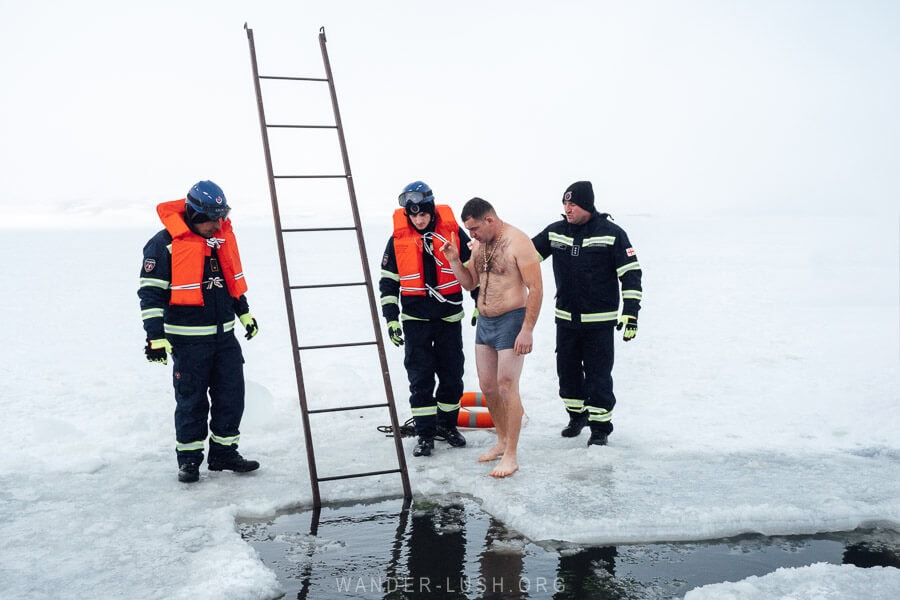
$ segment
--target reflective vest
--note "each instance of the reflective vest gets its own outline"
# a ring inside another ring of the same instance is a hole
[[[427,291],[424,277],[422,235],[411,226],[405,214],[405,209],[395,209],[393,216],[394,230],[394,248],[400,284],[400,294],[409,296],[426,295]],[[452,235],[457,236],[459,227],[450,207],[446,205],[435,205],[436,222],[432,242],[436,267],[436,276],[437,280],[436,291],[444,295],[462,292],[462,288],[449,265],[449,261],[440,250],[445,240],[450,240]]]
[[[238,298],[247,291],[248,287],[244,279],[239,252],[230,219],[224,221],[221,229],[210,240],[191,231],[185,221],[185,199],[163,202],[157,206],[157,212],[162,222],[172,237],[172,248],[171,289],[170,305],[203,306],[202,282],[205,258],[212,254],[213,247],[216,247],[217,255],[229,294],[234,298]]]

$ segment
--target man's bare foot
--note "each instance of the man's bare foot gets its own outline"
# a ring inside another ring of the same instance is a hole
[[[505,450],[505,446],[499,443],[493,447],[478,458],[478,462],[490,462],[495,460],[499,458],[504,454]]]
[[[491,477],[499,478],[508,477],[518,470],[519,466],[514,458],[505,458],[489,473]]]

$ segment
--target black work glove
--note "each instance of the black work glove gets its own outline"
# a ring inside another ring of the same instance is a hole
[[[252,339],[260,331],[256,320],[249,312],[239,316],[240,321],[246,330],[245,337],[248,340]]]
[[[623,314],[619,319],[616,329],[621,331],[624,326],[623,340],[626,342],[630,341],[637,335],[637,317]]]
[[[387,324],[390,339],[393,344],[398,347],[404,344],[402,328],[398,321],[389,321]]]
[[[152,363],[160,363],[164,365],[167,364],[167,357],[173,348],[167,339],[155,339],[153,340],[148,340],[144,350],[147,360]]]

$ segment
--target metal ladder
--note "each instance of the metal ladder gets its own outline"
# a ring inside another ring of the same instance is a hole
[[[401,438],[401,432],[392,390],[376,300],[371,277],[355,192],[327,49],[324,27],[320,28],[318,38],[326,74],[326,78],[269,76],[259,76],[253,32],[245,23],[244,27],[248,37],[254,83],[279,255],[300,407],[305,439],[314,509],[321,508],[319,483],[329,481],[397,473],[401,477],[404,499],[408,500],[412,497]],[[391,469],[320,477],[317,467],[310,418],[312,414],[372,409],[384,407],[389,411],[398,466]],[[384,403],[344,406],[311,410],[308,405],[300,351],[306,351],[372,345],[377,347],[386,399]],[[294,293],[303,290],[344,287],[349,286],[365,286],[375,341],[311,345],[300,345],[294,309]],[[355,231],[364,281],[303,285],[291,285],[284,240],[285,234],[298,234],[330,231]],[[329,179],[343,178],[346,182],[354,226],[343,227],[283,228],[275,180],[290,179]],[[269,129],[284,128],[297,130],[312,129],[332,129],[336,131],[340,148],[344,173],[337,175],[276,175],[273,171],[273,164],[269,140]],[[267,123],[263,103],[261,80],[279,80],[306,83],[328,83],[334,120],[334,125],[292,125]]]

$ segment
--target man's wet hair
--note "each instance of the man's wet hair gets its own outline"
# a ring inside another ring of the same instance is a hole
[[[495,213],[493,206],[485,200],[478,197],[474,197],[466,202],[462,209],[460,216],[461,220],[465,221],[471,218],[477,220],[483,220],[488,214]]]

